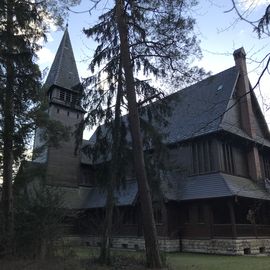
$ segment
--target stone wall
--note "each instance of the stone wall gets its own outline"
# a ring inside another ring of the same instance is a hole
[[[198,240],[182,239],[181,241],[178,239],[172,239],[160,238],[159,240],[160,250],[167,252],[175,252],[180,251],[187,252],[204,253],[213,254],[236,255],[252,254],[254,255],[259,254],[270,253],[270,239],[251,239],[247,238],[239,239],[212,239]],[[144,239],[135,237],[113,237],[112,242],[112,248],[123,249],[144,250]],[[65,238],[65,241],[73,245],[78,245],[95,246],[99,246],[101,241],[99,237],[91,236],[85,236],[81,237],[77,236],[70,236]]]
[[[112,242],[112,248],[122,249],[143,250],[145,249],[145,243],[143,238],[135,237],[113,237]],[[80,246],[84,245],[89,246],[99,246],[101,241],[102,240],[98,237],[94,236],[67,236],[69,237],[65,237],[65,242],[75,246]],[[165,239],[159,239],[160,248],[162,251],[171,252],[179,251],[179,240],[177,239],[167,239],[163,238]]]
[[[182,251],[189,252],[209,253],[212,254],[236,255],[252,254],[254,255],[262,253],[270,253],[270,239],[251,239],[245,238],[247,239],[216,239],[196,240],[192,240],[184,239],[181,241]]]

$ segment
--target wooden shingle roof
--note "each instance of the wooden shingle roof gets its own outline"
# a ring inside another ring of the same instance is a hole
[[[171,114],[167,117],[168,125],[163,126],[153,121],[153,125],[158,127],[159,132],[167,135],[164,139],[164,143],[174,143],[202,135],[218,131],[222,129],[221,124],[222,118],[232,94],[239,75],[238,67],[233,67],[226,70],[179,91],[168,96],[156,102],[166,103],[171,109]],[[89,140],[91,144],[95,143],[96,137],[95,132]],[[153,104],[147,106],[155,106],[155,102]],[[127,116],[124,117],[127,122]],[[141,117],[146,118],[143,114]],[[103,125],[102,128],[106,128]]]
[[[177,175],[173,175],[169,176],[166,180],[162,182],[162,188],[164,196],[167,200],[184,201],[188,200],[216,198],[237,196],[242,197],[259,199],[266,200],[270,200],[269,193],[261,186],[250,179],[238,176],[231,175],[223,173],[209,173],[211,174],[206,174],[187,177],[183,179]]]
[[[270,197],[268,193],[264,188],[247,178],[221,173],[211,173],[209,174],[192,176],[181,179],[177,174],[175,175],[171,174],[167,179],[162,181],[161,186],[162,193],[165,200],[174,201],[184,201],[202,199],[208,199],[230,197],[236,196],[241,197],[265,200],[270,200]],[[101,208],[106,206],[106,193],[97,187],[80,187],[76,188],[64,187],[59,187],[60,191],[62,192],[65,203],[65,207],[69,209],[82,209]],[[138,195],[138,189],[136,181],[128,181],[125,186],[114,192],[116,206],[122,206],[135,205]]]
[[[165,143],[174,143],[195,137],[215,132],[221,130],[221,125],[223,114],[226,110],[229,101],[231,97],[239,75],[239,70],[235,67],[231,68],[210,77],[175,93],[163,100],[172,108],[172,113],[168,120],[169,125],[163,128],[163,132],[169,134],[165,139]]]
[[[59,47],[48,75],[46,81],[44,85],[44,89],[47,90],[53,86],[58,86],[67,89],[76,89],[80,85],[80,81],[75,60],[71,43],[67,27],[62,39]]]
[[[63,199],[65,208],[70,209],[83,209],[100,208],[105,207],[106,203],[106,192],[100,188],[96,187],[86,187],[81,186],[77,187],[58,187],[58,189],[61,193],[63,195]],[[131,181],[126,183],[125,187],[122,187],[114,191],[115,205],[118,206],[125,206],[134,204],[137,198],[138,189],[137,186],[137,182]]]

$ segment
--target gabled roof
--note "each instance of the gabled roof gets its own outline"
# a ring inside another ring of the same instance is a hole
[[[71,43],[68,31],[68,29],[66,28],[52,65],[43,88],[47,90],[53,85],[61,87],[67,89],[76,89],[80,85],[80,81],[75,60]]]
[[[172,113],[168,120],[169,124],[165,127],[161,127],[161,132],[169,134],[165,140],[166,143],[174,143],[202,135],[203,135],[221,130],[221,123],[223,116],[233,92],[239,75],[238,67],[233,67],[224,71],[212,76],[193,85],[177,92],[164,99],[164,100],[172,109]]]
[[[167,104],[171,109],[171,115],[167,117],[168,125],[163,126],[153,120],[153,125],[156,126],[161,134],[166,134],[163,143],[172,144],[200,136],[220,131],[225,131],[247,139],[251,141],[255,140],[257,143],[261,143],[270,147],[270,138],[268,128],[256,98],[255,94],[251,91],[251,95],[256,112],[254,115],[254,121],[259,124],[258,129],[262,130],[257,132],[257,138],[252,138],[242,129],[241,124],[238,100],[234,96],[235,91],[240,72],[237,66],[228,69],[170,95],[161,100],[157,101]],[[94,133],[88,142],[93,145],[96,140],[96,134]],[[84,157],[84,163],[91,163],[91,161]],[[127,116],[122,117],[127,121]],[[155,106],[155,102],[153,104],[147,106]],[[102,126],[102,130],[105,130],[105,126]],[[141,116],[145,118],[146,114]],[[260,137],[259,133],[263,133]],[[128,140],[131,138],[128,135]]]
[[[156,102],[166,103],[171,109],[171,113],[167,118],[168,125],[164,126],[156,122],[153,118],[153,125],[158,127],[159,132],[167,135],[164,138],[164,143],[171,144],[175,143],[195,137],[222,130],[221,124],[223,117],[223,113],[225,112],[235,87],[239,74],[238,67],[233,67],[226,70],[179,91],[168,96]],[[90,144],[94,144],[96,140],[96,133],[94,133],[89,141]],[[84,156],[83,162],[91,164],[90,160],[87,161]],[[105,131],[105,126],[103,125],[101,129]],[[127,116],[122,117],[127,121]],[[147,106],[155,106],[155,102],[153,104]],[[146,114],[141,116],[145,118]]]
[[[236,135],[252,142],[258,143],[265,146],[270,147],[270,137],[268,128],[265,120],[255,95],[252,91],[250,92],[253,106],[253,119],[256,130],[256,137],[252,138],[243,130],[241,123],[240,105],[235,94],[238,80],[240,72],[237,66],[228,69],[186,88],[166,97],[156,102],[163,102],[172,108],[171,115],[167,117],[168,125],[163,126],[153,120],[153,125],[157,127],[159,132],[167,135],[164,139],[164,143],[169,144],[173,144],[194,138],[200,136],[222,131]],[[104,162],[104,160],[94,161],[83,152],[80,159],[83,164],[89,164]],[[94,133],[88,142],[85,142],[84,146],[93,145],[96,140],[96,133]],[[122,116],[127,123],[127,115]],[[105,124],[101,127],[105,132]],[[130,140],[129,132],[126,140]],[[108,152],[107,158],[111,157]],[[154,102],[151,106],[155,106]],[[146,117],[144,114],[142,117]]]
[[[169,175],[166,180],[162,182],[162,187],[163,193],[165,198],[169,200],[181,201],[199,199],[205,199],[227,197],[235,196],[267,200],[270,200],[270,196],[268,192],[263,188],[250,179],[242,177],[227,174],[223,173],[211,173],[213,174],[208,174],[186,177],[183,179],[176,175]]]

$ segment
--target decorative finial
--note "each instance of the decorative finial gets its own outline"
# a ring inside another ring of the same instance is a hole
[[[68,21],[66,24],[66,30],[68,27]]]

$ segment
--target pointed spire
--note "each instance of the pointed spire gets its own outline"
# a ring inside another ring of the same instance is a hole
[[[80,84],[80,81],[75,60],[71,43],[68,31],[68,25],[66,25],[66,28],[52,65],[45,83],[44,88],[47,90],[54,85],[62,87],[68,89],[73,89]]]

